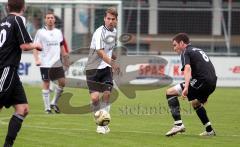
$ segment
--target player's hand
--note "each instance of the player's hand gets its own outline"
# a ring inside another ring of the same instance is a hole
[[[185,99],[187,97],[188,93],[188,88],[184,88],[182,92],[182,98]]]
[[[115,60],[112,60],[111,62],[111,66],[114,74],[115,72],[118,76],[121,72],[119,65],[116,64]]]
[[[35,62],[36,66],[40,66],[41,65],[41,61],[40,60],[36,60]]]
[[[64,70],[68,70],[69,66],[70,66],[70,62],[69,57],[70,56],[67,55],[63,56],[63,62]]]
[[[119,66],[117,65],[116,65],[113,67],[112,65],[113,73],[117,73],[115,74],[120,75],[121,71]]]
[[[42,45],[39,43],[35,43],[35,49],[39,51],[42,51]]]

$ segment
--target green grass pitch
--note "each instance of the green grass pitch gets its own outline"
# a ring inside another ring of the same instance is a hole
[[[41,90],[39,86],[31,86],[25,85],[25,88],[30,106],[30,113],[24,122],[21,130],[15,143],[15,147],[78,147],[82,146],[87,147],[144,147],[148,146],[155,147],[182,147],[180,146],[189,147],[237,147],[240,143],[240,92],[239,88],[217,88],[214,94],[212,94],[206,106],[209,117],[217,134],[217,137],[201,137],[197,135],[205,130],[194,111],[186,100],[181,100],[182,112],[182,118],[186,128],[186,132],[172,137],[164,137],[165,134],[172,126],[173,121],[167,108],[167,104],[165,96],[165,87],[157,90],[141,91],[137,91],[137,95],[135,99],[130,99],[120,93],[119,98],[112,104],[111,111],[112,120],[110,124],[111,133],[104,135],[100,135],[96,133],[96,127],[91,113],[83,114],[58,114],[48,115],[43,112],[43,104],[41,96]],[[71,105],[76,106],[82,106],[88,104],[90,100],[87,90],[66,88],[64,92],[69,92],[73,94],[71,101]],[[14,109],[3,109],[0,114],[0,146],[2,145],[6,134],[9,119]]]

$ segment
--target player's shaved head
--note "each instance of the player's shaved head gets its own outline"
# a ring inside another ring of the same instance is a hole
[[[22,11],[25,5],[25,1],[23,0],[8,0],[8,3],[7,4],[9,12],[17,12],[18,13]]]

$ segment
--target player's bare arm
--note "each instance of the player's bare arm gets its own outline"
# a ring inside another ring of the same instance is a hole
[[[35,49],[33,50],[33,54],[35,61],[36,66],[40,66],[41,64],[41,62],[38,55],[39,55],[39,51]]]
[[[20,47],[23,51],[29,51],[35,49],[39,51],[43,50],[42,49],[42,45],[39,43],[23,43],[25,44],[21,44]]]
[[[61,54],[63,61],[63,65],[67,68],[70,66],[69,55],[66,51],[65,47],[63,46],[65,45],[61,45]]]
[[[183,91],[182,94],[183,97],[187,97],[189,85],[191,77],[191,68],[189,64],[186,64],[184,68],[184,72],[185,86]]]
[[[114,60],[118,59],[117,58],[117,56],[113,53],[112,52],[112,57],[110,57]]]
[[[97,50],[97,53],[100,58],[102,58],[103,61],[110,65],[111,65],[111,66],[113,70],[113,72],[119,73],[120,72],[120,68],[119,67],[115,62],[115,60],[112,60],[114,59],[108,57],[106,53],[105,53],[103,49],[99,49],[101,50]]]

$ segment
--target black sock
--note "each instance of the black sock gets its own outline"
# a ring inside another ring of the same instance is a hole
[[[207,133],[208,132],[209,132],[213,130],[211,126],[211,123],[209,121],[205,108],[202,106],[198,106],[200,107],[194,108],[195,109],[197,114],[201,121],[203,125],[205,125]]]
[[[170,95],[166,95],[168,101],[168,105],[171,111],[172,116],[175,122],[181,120],[180,110],[180,106],[179,101],[177,96]],[[178,124],[174,124],[177,125],[182,125],[182,123],[176,123]]]
[[[24,117],[20,115],[16,114],[14,114],[11,118],[9,122],[8,131],[5,141],[5,145],[13,145],[14,141],[15,140],[20,129],[22,124],[23,120]]]
[[[206,130],[207,132],[211,132],[213,129],[211,125],[207,125],[209,126],[206,126]]]

